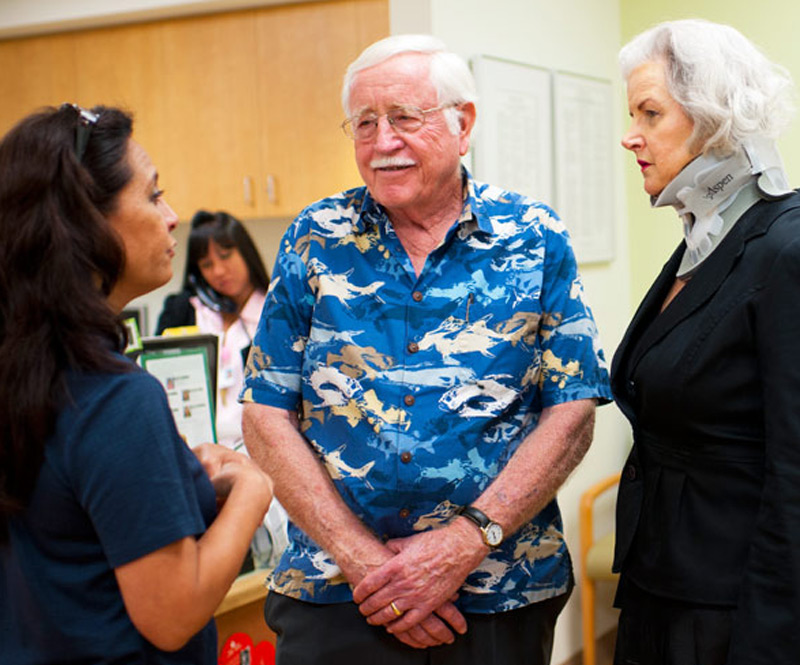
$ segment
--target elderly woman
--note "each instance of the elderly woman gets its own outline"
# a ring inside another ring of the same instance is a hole
[[[615,569],[622,573],[617,602],[621,610],[616,663],[702,665],[798,662],[800,616],[800,196],[790,189],[774,141],[787,120],[792,83],[784,70],[770,62],[734,28],[696,20],[663,23],[637,37],[620,51],[632,123],[621,144],[634,153],[653,207],[673,206],[682,220],[685,239],[672,255],[640,306],[613,360],[613,389],[619,405],[633,426],[634,444],[620,483]]]

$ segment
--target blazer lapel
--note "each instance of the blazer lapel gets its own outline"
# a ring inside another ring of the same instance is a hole
[[[625,361],[627,375],[633,369],[644,354],[680,323],[699,309],[716,293],[737,262],[747,242],[755,236],[762,235],[782,212],[798,205],[796,195],[775,205],[764,202],[758,203],[747,211],[714,251],[699,268],[697,272],[663,312],[658,312],[674,280],[685,246],[683,242],[673,254],[643,301],[628,330],[618,352],[620,359],[615,356],[612,370],[621,368],[621,363]],[[638,340],[631,348],[627,348],[632,340]]]
[[[647,351],[680,323],[704,305],[719,288],[734,266],[744,246],[744,239],[741,224],[737,224],[723,241],[707,259],[685,286],[675,297],[665,310],[656,316],[651,325],[644,331],[640,342],[635,349],[635,354],[631,359],[632,368]],[[670,287],[674,281],[678,265],[670,265],[671,272],[663,276]],[[661,302],[653,304],[659,308],[663,302],[663,297]]]
[[[612,359],[611,376],[625,380],[620,374],[621,367],[631,364],[628,361],[630,355],[640,346],[639,342],[646,333],[650,324],[658,315],[659,310],[672,284],[686,244],[681,242],[663,268],[637,309]]]

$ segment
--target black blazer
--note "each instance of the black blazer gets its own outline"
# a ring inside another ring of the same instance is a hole
[[[685,245],[681,244],[667,263],[636,312],[612,362],[612,387],[617,403],[633,427],[634,445],[622,473],[617,506],[617,538],[614,569],[650,593],[697,603],[736,608],[729,663],[800,663],[800,288],[800,193],[776,202],[761,201],[748,210],[663,313],[658,313],[672,285]]]

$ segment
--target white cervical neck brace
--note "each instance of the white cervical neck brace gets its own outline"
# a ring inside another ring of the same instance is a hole
[[[767,139],[748,139],[739,150],[729,156],[720,158],[712,153],[700,155],[687,165],[665,188],[658,197],[650,198],[653,207],[673,206],[682,219],[687,249],[677,273],[677,277],[688,277],[713,252],[742,213],[760,198],[775,199],[791,193],[782,162],[774,141]],[[736,206],[739,214],[729,215],[721,214],[732,206],[740,192],[745,189],[756,193],[746,207]],[[749,183],[755,183],[755,188],[746,188]]]

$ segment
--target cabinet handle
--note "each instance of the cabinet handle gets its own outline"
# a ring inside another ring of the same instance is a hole
[[[244,204],[252,206],[253,204],[253,197],[252,176],[245,176],[243,179],[243,194]]]
[[[275,179],[274,175],[269,174],[266,178],[266,185],[265,189],[268,201],[273,204],[277,203],[276,202],[276,186]]]

